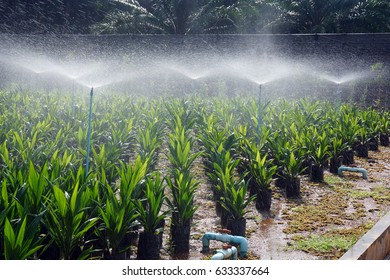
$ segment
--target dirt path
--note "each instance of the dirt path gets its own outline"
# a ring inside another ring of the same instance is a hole
[[[302,177],[301,186],[302,198],[293,200],[286,199],[283,191],[274,187],[272,206],[270,213],[261,213],[251,206],[250,211],[247,215],[247,237],[249,245],[249,259],[337,259],[380,219],[390,208],[390,147],[381,147],[379,152],[370,151],[368,159],[355,157],[355,165],[367,169],[369,178],[365,181],[359,173],[346,173],[343,178],[325,171],[325,182],[318,184],[310,183],[306,176]],[[205,176],[201,176],[202,172],[200,161],[196,169],[200,184],[196,199],[196,203],[199,207],[194,217],[194,223],[191,230],[191,250],[189,256],[171,256],[167,254],[162,258],[169,259],[175,258],[198,259],[204,259],[210,257],[201,253],[202,244],[201,238],[205,232],[215,231],[220,222],[215,210],[215,203],[212,199],[212,193]],[[217,241],[211,241],[211,249],[218,249],[222,244]],[[322,251],[321,247],[326,247],[326,251]]]

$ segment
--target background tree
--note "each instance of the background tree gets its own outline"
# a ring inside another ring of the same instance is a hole
[[[188,0],[145,0],[141,1],[123,0],[121,1],[116,1],[118,5],[118,9],[107,15],[105,19],[100,23],[95,24],[92,29],[94,33],[156,33],[179,34],[186,34],[189,29],[189,18],[190,16],[198,6],[198,1]]]
[[[200,1],[200,7],[191,17],[191,33],[257,33],[259,29],[259,25],[261,16],[261,8],[262,4],[261,1],[249,0],[215,0],[207,1]]]
[[[159,34],[230,33],[272,33],[369,32],[390,32],[390,1],[385,0],[238,0],[34,0],[0,0],[0,33],[58,33],[133,34]]]
[[[11,33],[90,33],[89,26],[94,23],[102,20],[105,14],[114,8],[113,1],[109,0],[98,0],[94,1],[88,0],[48,0],[42,1],[20,0],[2,0],[0,3],[0,32]]]
[[[386,0],[366,0],[364,1],[360,1],[351,11],[348,15],[348,17],[344,18],[341,23],[341,32],[390,32],[390,1]]]
[[[279,26],[281,33],[323,33],[327,32],[331,33],[338,32],[340,20],[350,13],[351,9],[360,2],[357,0],[330,0],[326,1],[320,0],[302,0],[298,1],[292,0],[280,0],[279,4],[281,8],[279,18],[276,22]]]

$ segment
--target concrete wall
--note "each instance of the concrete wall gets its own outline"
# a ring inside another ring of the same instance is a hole
[[[386,256],[390,253],[390,211],[370,230],[360,239],[357,242],[353,247],[342,256],[341,260],[384,260]]]

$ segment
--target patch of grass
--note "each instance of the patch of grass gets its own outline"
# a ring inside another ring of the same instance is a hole
[[[300,250],[319,256],[326,258],[338,259],[339,257],[356,243],[356,238],[352,236],[334,235],[325,235],[321,236],[315,235],[311,235],[306,238],[299,238],[295,241],[293,246],[295,250]]]
[[[331,193],[323,196],[316,204],[310,205],[301,205],[291,208],[290,211],[284,213],[284,219],[288,220],[287,227],[282,231],[287,234],[293,234],[301,232],[311,232],[320,228],[324,228],[335,225],[342,225],[344,220],[348,219],[349,215],[345,211],[348,205],[343,196],[335,195],[335,193]]]
[[[363,224],[359,226],[351,228],[337,228],[331,229],[326,232],[326,235],[340,235],[357,239],[361,238],[364,234],[374,226],[374,223],[369,221],[369,222]]]
[[[324,182],[329,185],[333,186],[336,185],[341,185],[348,184],[348,181],[345,179],[341,177],[334,175],[326,174],[324,177]]]
[[[389,188],[384,185],[380,185],[378,186],[373,188],[372,191],[378,193],[378,196],[372,198],[376,201],[376,203],[380,204],[387,203],[390,199],[390,188]]]
[[[193,233],[192,238],[196,240],[200,240],[203,236],[202,234],[194,234]]]
[[[353,198],[358,199],[373,198],[378,195],[378,193],[370,191],[365,190],[361,190],[355,189],[356,190],[351,190],[350,195]]]
[[[374,199],[376,203],[381,204],[390,200],[390,189],[385,187],[385,186],[380,185],[380,186],[375,187],[370,190],[366,190],[352,189],[349,192],[350,197],[361,200],[363,199],[370,198]]]

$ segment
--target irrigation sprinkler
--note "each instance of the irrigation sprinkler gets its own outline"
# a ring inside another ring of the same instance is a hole
[[[260,144],[261,138],[261,124],[262,120],[261,118],[262,96],[262,84],[259,84],[259,89],[258,94],[259,92],[258,101],[258,144]]]
[[[86,177],[88,176],[89,168],[89,159],[91,140],[91,128],[92,116],[93,92],[93,88],[92,86],[90,93],[90,105],[89,112],[88,127],[87,140],[86,159]]]

